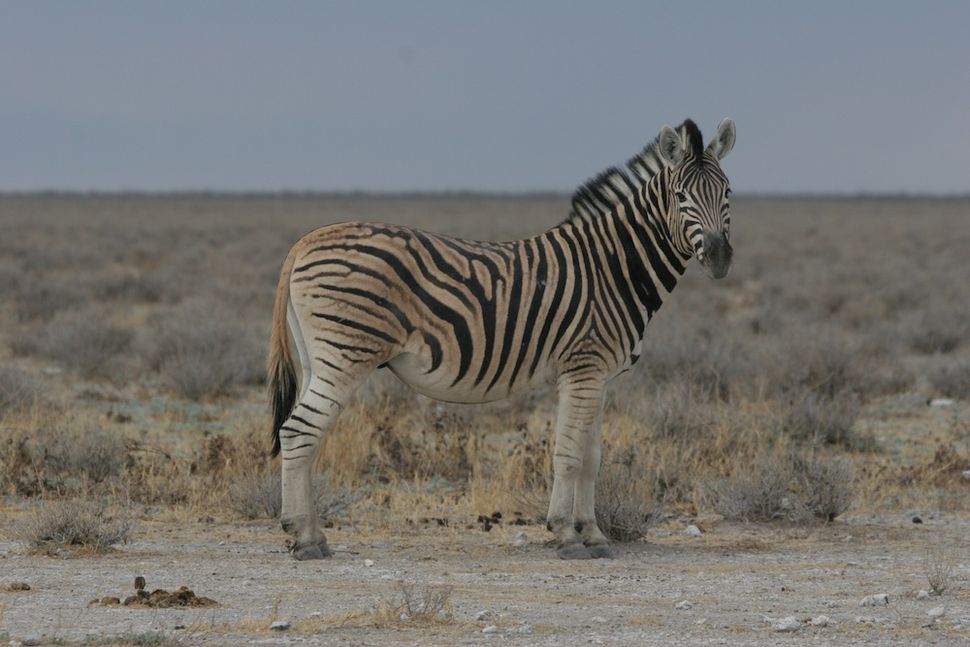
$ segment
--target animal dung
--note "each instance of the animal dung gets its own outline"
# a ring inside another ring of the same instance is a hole
[[[146,582],[144,577],[138,575],[134,582],[136,591],[134,595],[127,596],[123,601],[116,597],[108,596],[91,600],[89,606],[120,606],[158,608],[189,607],[207,607],[218,606],[217,602],[210,598],[196,595],[192,590],[185,586],[171,592],[163,589],[157,589],[149,593],[145,588]]]

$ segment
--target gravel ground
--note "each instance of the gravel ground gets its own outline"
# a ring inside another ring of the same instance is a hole
[[[652,531],[647,541],[620,546],[613,561],[566,562],[556,559],[544,528],[526,526],[529,544],[515,548],[509,541],[522,527],[496,527],[492,532],[411,526],[397,536],[375,526],[329,530],[336,557],[322,562],[295,562],[285,553],[283,534],[270,524],[140,523],[136,541],[107,556],[63,558],[27,555],[15,542],[0,542],[0,590],[14,581],[29,583],[30,592],[0,591],[0,630],[13,645],[31,636],[49,642],[141,635],[153,630],[180,644],[230,645],[239,643],[357,645],[477,644],[536,645],[595,644],[619,645],[796,644],[882,645],[889,644],[968,644],[970,633],[970,518],[928,513],[923,524],[913,524],[910,517],[851,517],[823,527],[698,522],[704,533],[696,538],[684,533],[685,523],[671,521]],[[413,584],[418,593],[428,587],[449,585],[452,616],[419,626],[375,614],[373,609],[400,596],[398,581]],[[148,589],[188,587],[219,602],[219,607],[195,609],[146,609],[88,606],[93,598],[131,595],[135,575],[145,576]],[[919,600],[916,592],[926,588],[929,563],[942,553],[951,570],[947,592]],[[888,593],[889,606],[860,607],[863,596]],[[268,629],[274,619],[291,623],[285,632]],[[945,614],[934,621],[927,612],[942,605]],[[814,626],[807,621],[825,615],[828,626]],[[0,532],[9,531],[11,519],[0,523]]]

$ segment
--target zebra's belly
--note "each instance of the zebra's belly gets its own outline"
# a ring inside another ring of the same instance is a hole
[[[536,374],[530,379],[518,379],[511,389],[505,383],[496,384],[490,388],[487,379],[476,386],[470,376],[455,383],[454,378],[447,370],[440,370],[429,373],[427,360],[411,353],[403,353],[388,362],[388,368],[403,382],[421,394],[440,401],[459,403],[482,403],[500,400],[531,390],[549,381],[547,373]]]

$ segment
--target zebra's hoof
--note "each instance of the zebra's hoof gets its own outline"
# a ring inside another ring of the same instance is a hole
[[[328,558],[332,556],[332,552],[324,539],[313,543],[303,544],[295,544],[291,551],[294,558],[301,561],[308,560],[312,560]]]
[[[591,559],[592,555],[587,547],[579,542],[562,545],[557,552],[558,556],[562,559],[574,560],[585,559]]]
[[[613,557],[613,553],[610,544],[606,543],[599,543],[587,546],[587,548],[591,557],[597,559],[610,559]]]

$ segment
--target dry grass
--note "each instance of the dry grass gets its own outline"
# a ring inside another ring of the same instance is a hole
[[[451,603],[452,586],[436,586],[420,587],[404,580],[397,582],[397,589],[393,595],[380,601],[369,613],[355,618],[356,623],[369,620],[369,624],[381,627],[410,626],[428,626],[452,624],[454,619]]]
[[[596,520],[599,527],[610,539],[622,542],[634,541],[644,537],[649,529],[659,520],[662,509],[661,503],[655,500],[650,489],[653,480],[644,477],[651,470],[636,451],[631,448],[622,453],[606,456],[602,463],[596,486]]]
[[[21,411],[34,405],[39,401],[41,390],[35,379],[23,370],[10,366],[0,366],[0,417],[9,412]]]

